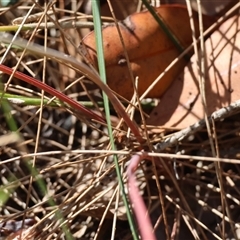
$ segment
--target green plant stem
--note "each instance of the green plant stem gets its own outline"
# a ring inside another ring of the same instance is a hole
[[[101,21],[100,10],[99,0],[92,0],[92,4],[94,25],[95,35],[97,46],[98,65],[99,67],[100,76],[103,82],[106,84],[106,76],[105,65],[103,48],[102,33]],[[124,189],[124,185],[118,160],[117,155],[114,155],[114,161],[117,175],[121,191],[124,204],[126,208],[126,212],[132,234],[134,240],[138,240],[138,236],[135,225],[126,194]],[[116,148],[112,132],[112,128],[110,119],[110,115],[109,102],[107,95],[103,92],[103,98],[105,111],[106,115],[108,130],[112,150],[116,150]]]
[[[3,99],[4,99],[11,103],[16,104],[20,106],[40,106],[41,104],[41,98],[39,97],[28,97],[20,95],[5,93],[3,97]],[[43,103],[46,106],[53,107],[57,107],[57,108],[61,107],[65,107],[68,106],[61,101],[56,99],[50,102],[48,101],[51,99],[45,99],[44,98]],[[146,101],[141,103],[141,108],[145,110],[152,110],[155,106],[156,108],[156,104],[154,101],[146,102]],[[90,101],[77,101],[77,103],[83,106],[91,109],[95,109],[95,105]],[[104,105],[102,101],[98,101],[97,104],[99,108],[104,107]],[[110,103],[110,108],[112,109],[113,107]],[[0,90],[0,95],[1,97],[2,93]]]

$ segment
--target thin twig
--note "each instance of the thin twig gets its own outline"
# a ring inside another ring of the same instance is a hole
[[[160,152],[169,147],[171,147],[179,142],[183,140],[190,135],[191,135],[203,128],[206,124],[206,123],[205,119],[203,119],[198,122],[174,134],[160,143],[157,143],[155,146],[156,151]],[[208,118],[209,120],[213,119],[214,121],[218,121],[236,113],[240,112],[240,100],[235,101],[237,102],[232,103],[228,106],[220,109],[212,113]],[[211,125],[211,120],[210,123]]]

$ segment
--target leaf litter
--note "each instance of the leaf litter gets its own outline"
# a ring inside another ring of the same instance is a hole
[[[42,107],[41,127],[39,127],[39,116],[37,112],[40,107],[21,107],[16,104],[12,104],[11,112],[17,123],[24,141],[1,145],[1,183],[8,189],[14,189],[6,203],[1,206],[1,223],[8,227],[12,220],[28,228],[27,222],[33,220],[31,225],[36,226],[35,239],[66,239],[66,235],[60,227],[62,223],[55,217],[56,209],[60,209],[67,226],[75,239],[112,239],[131,239],[131,234],[129,229],[119,191],[112,159],[112,153],[100,152],[108,149],[109,141],[105,127],[100,124],[93,126],[87,122],[83,122],[68,109],[52,108],[46,106]],[[190,135],[173,146],[166,148],[162,157],[158,157],[153,166],[150,161],[142,161],[137,169],[136,176],[140,191],[148,210],[157,239],[166,239],[166,233],[174,239],[209,239],[238,238],[239,220],[239,168],[237,162],[239,158],[239,115],[235,114],[212,124],[212,136],[216,153],[214,156],[209,143],[208,131],[204,128]],[[80,77],[78,72],[69,76],[60,71],[61,64],[48,59],[45,71],[43,68],[45,59],[26,53],[18,70],[28,74],[33,73],[39,79],[45,78],[46,82],[51,86],[62,91],[75,78]],[[124,174],[132,152],[138,152],[139,144],[126,136],[126,129],[116,129],[122,134],[118,139],[119,161]],[[44,180],[49,196],[44,195],[34,179],[29,190],[31,174],[22,160],[28,156],[31,162],[34,155],[36,159],[36,167]],[[25,83],[21,83],[14,77],[8,92],[29,96],[36,96],[40,90]],[[160,125],[167,128],[159,134],[149,128],[148,132],[150,140],[153,144],[163,141],[176,132],[165,123]],[[74,84],[71,88],[64,93],[76,100],[84,100],[88,99],[80,84]],[[76,13],[81,4],[77,6],[69,5],[63,6],[59,3],[57,10],[56,18]],[[4,14],[4,21],[8,23],[25,11],[20,6],[14,6]],[[4,64],[13,67],[18,61],[19,49],[13,49]],[[64,42],[64,38],[59,32],[54,35],[48,35],[48,45],[59,50],[56,43],[60,40]],[[0,126],[1,136],[6,135],[9,131],[2,113]],[[234,75],[230,69],[224,70],[220,65],[222,79],[226,75],[230,84]],[[235,48],[237,41],[232,37],[232,42],[227,50],[230,57]],[[43,32],[39,31],[36,35],[34,41],[42,45]],[[200,114],[198,118],[184,126],[176,125],[175,129],[187,127],[204,117]],[[50,196],[55,200],[57,206],[50,206],[47,201]],[[35,153],[36,136],[37,130],[41,130],[36,152]],[[99,95],[94,91],[88,93],[98,100]],[[8,79],[7,75],[2,75],[2,83],[6,83]],[[20,33],[23,38],[28,38],[30,32]],[[222,54],[221,46],[214,51],[219,51],[216,58]],[[226,57],[229,67],[235,66]],[[90,84],[89,80],[85,78],[82,84]],[[25,9],[31,8],[32,3],[28,2]],[[65,45],[66,54],[71,46]],[[116,229],[112,226],[116,218]],[[233,102],[231,97],[226,106]],[[26,207],[27,194],[30,198]],[[82,38],[80,29],[76,32]],[[170,107],[170,100],[164,104]],[[1,231],[8,231],[1,225]],[[129,151],[124,155],[120,150]],[[213,65],[212,69],[216,69],[217,65]],[[36,7],[36,12],[42,10]],[[168,217],[163,222],[163,216]],[[166,94],[170,94],[171,88]],[[11,176],[17,177],[12,180]]]

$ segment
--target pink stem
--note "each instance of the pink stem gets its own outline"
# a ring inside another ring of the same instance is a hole
[[[134,174],[140,161],[143,159],[144,155],[133,155],[131,159],[129,165],[127,169],[128,181],[129,196],[132,204],[133,210],[135,214],[139,228],[142,240],[156,240],[149,215],[148,215],[146,207],[141,195],[140,194],[137,185],[136,179]]]

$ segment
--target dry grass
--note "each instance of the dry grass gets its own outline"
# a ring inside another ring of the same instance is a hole
[[[11,220],[34,219],[34,239],[66,239],[66,234],[60,226],[65,225],[75,239],[132,239],[119,189],[111,153],[109,149],[109,140],[106,127],[96,123],[91,123],[66,108],[55,108],[47,106],[23,106],[13,103],[11,113],[15,120],[21,134],[21,139],[14,135],[9,135],[9,129],[1,108],[0,121],[0,182],[10,193],[9,199],[0,209],[0,239],[12,239],[6,229],[2,224]],[[175,155],[160,157],[153,165],[150,161],[142,162],[136,173],[140,189],[148,209],[158,239],[166,239],[166,232],[174,239],[240,239],[239,231],[240,225],[239,203],[240,169],[236,161],[234,163],[229,160],[240,158],[239,137],[240,132],[239,113],[217,123],[211,128],[213,144],[210,144],[208,131],[203,129],[183,140],[176,146],[165,149],[165,153]],[[22,50],[12,48],[3,63],[11,67],[18,65],[18,70],[43,81],[72,98],[79,101],[93,101],[101,99],[98,91],[92,90],[87,92],[82,89],[92,89],[91,83],[73,70],[52,60],[38,57],[26,52],[22,57]],[[81,61],[81,57],[76,51],[82,38],[89,30],[85,28],[73,28],[58,30],[54,28],[35,29],[20,32],[19,36],[28,40],[34,31],[33,42],[70,54]],[[75,24],[85,23],[90,17],[82,13],[88,10],[81,5],[81,1],[58,1],[54,7],[49,5],[49,10],[53,19],[67,19]],[[126,129],[121,129],[121,136],[117,140],[119,162],[126,182],[125,171],[132,151],[137,151],[138,144],[127,135]],[[1,75],[1,82],[8,85],[7,92],[24,96],[47,96],[38,89],[13,78],[9,83],[9,76]],[[18,5],[6,10],[1,10],[0,20],[3,25],[8,25],[15,19],[25,15],[33,5],[33,1],[20,1]],[[32,8],[30,23],[37,28],[39,18],[47,6],[41,1]],[[38,178],[44,180],[48,195],[43,192],[27,166],[26,161],[36,167],[40,174]],[[149,129],[149,139],[154,144],[169,136],[173,131],[164,131],[160,134]],[[195,160],[178,158],[180,152],[183,155],[195,156]],[[164,226],[162,208],[166,214],[168,226]],[[137,9],[138,4],[129,8],[125,15]],[[42,22],[46,25],[54,21],[44,17]],[[7,46],[1,45],[1,56],[5,51]],[[51,205],[48,201],[51,196],[56,205]],[[112,120],[117,122],[115,113],[112,111]],[[62,216],[59,220],[56,211],[60,210]],[[64,89],[78,79],[68,90]],[[67,37],[71,39],[74,45],[69,44]]]

